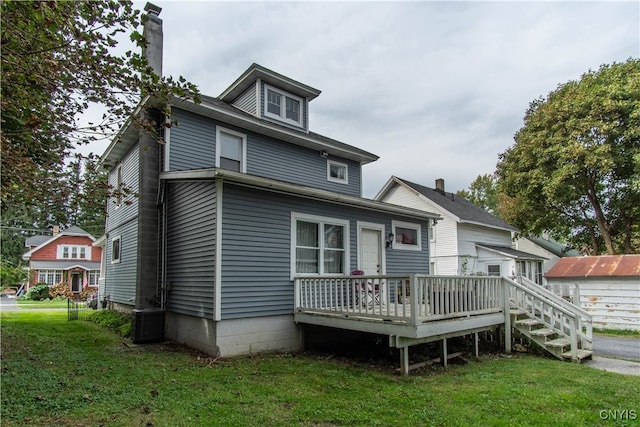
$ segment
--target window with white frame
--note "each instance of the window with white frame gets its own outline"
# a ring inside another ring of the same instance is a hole
[[[100,270],[91,270],[90,272],[89,270],[88,285],[91,286],[99,286]]]
[[[286,123],[292,124],[298,126],[302,126],[302,119],[301,108],[303,104],[302,98],[296,96],[271,86],[265,85],[266,96],[265,94],[266,104],[264,115]]]
[[[76,259],[91,260],[91,247],[86,245],[57,245],[57,259]]]
[[[117,236],[112,239],[111,263],[119,263],[121,260],[121,236]]]
[[[247,135],[228,129],[217,126],[216,130],[216,167],[239,172],[246,173],[246,145]]]
[[[292,218],[292,274],[343,274],[347,271],[348,253],[348,232],[349,222],[344,220],[293,213]]]
[[[487,266],[487,274],[490,276],[501,276],[501,265],[499,264],[490,264],[488,265]]]
[[[348,184],[348,165],[344,163],[337,162],[332,160],[327,160],[327,180],[334,182]]]
[[[392,232],[394,236],[392,246],[393,249],[421,251],[421,228],[420,224],[411,223],[396,221],[392,221]]]
[[[62,270],[40,270],[38,273],[38,283],[45,283],[50,286],[57,284],[62,282]]]

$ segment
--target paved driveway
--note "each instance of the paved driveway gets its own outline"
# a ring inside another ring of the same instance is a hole
[[[15,298],[0,298],[0,310],[3,311],[14,311],[20,309],[18,308],[17,299]]]
[[[609,336],[605,336],[594,334],[593,339],[593,348],[595,356],[611,357],[629,360],[640,361],[640,338],[634,337],[626,337],[622,336],[618,337]]]

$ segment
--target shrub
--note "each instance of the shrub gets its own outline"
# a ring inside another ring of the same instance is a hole
[[[26,300],[41,301],[49,298],[49,286],[45,283],[39,283],[28,290],[25,295],[22,296],[21,299]]]
[[[117,333],[123,337],[128,337],[131,335],[132,321],[131,315],[127,315],[114,310],[99,310],[91,313],[87,319],[91,321],[107,328]]]
[[[73,294],[68,284],[63,282],[53,285],[49,289],[49,296],[52,298],[72,298]]]

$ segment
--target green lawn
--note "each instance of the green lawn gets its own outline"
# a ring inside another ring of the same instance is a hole
[[[414,372],[408,377],[397,376],[392,366],[373,366],[348,359],[310,354],[280,354],[217,360],[167,344],[134,345],[100,326],[83,321],[67,321],[66,312],[54,311],[3,312],[1,316],[2,347],[1,410],[2,426],[343,426],[588,426],[636,425],[631,414],[639,414],[640,378],[599,371],[585,366],[527,355],[518,355],[508,358],[492,355],[445,369],[433,367]]]
[[[26,300],[22,300],[18,299],[18,306],[25,308],[47,309],[56,308],[68,308],[68,303],[67,299],[57,299],[38,301]]]

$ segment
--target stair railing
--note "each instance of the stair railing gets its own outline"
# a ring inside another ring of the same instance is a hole
[[[525,310],[531,317],[569,337],[571,348],[572,359],[576,360],[578,348],[590,350],[592,341],[592,333],[591,316],[585,312],[586,316],[579,312],[584,311],[567,302],[549,292],[545,295],[543,289],[538,285],[531,286],[526,284],[519,283],[509,278],[505,278],[511,303],[516,307]]]
[[[591,349],[593,332],[592,315],[577,305],[568,301],[525,277],[521,276],[516,276],[515,281],[521,285],[533,291],[539,295],[573,313],[576,317],[576,324],[578,332],[581,338],[582,349]]]

